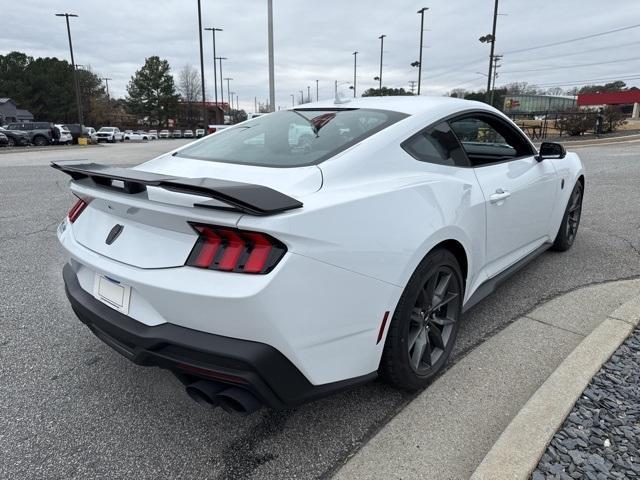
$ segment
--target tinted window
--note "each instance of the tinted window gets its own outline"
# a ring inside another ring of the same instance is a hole
[[[477,166],[504,161],[533,154],[531,146],[522,135],[502,120],[485,114],[469,115],[449,122],[453,130],[460,141],[472,165]]]
[[[323,161],[407,116],[398,112],[364,109],[317,110],[298,109],[277,112],[255,118],[235,127],[225,129],[201,142],[186,147],[179,151],[176,155],[204,160],[231,163],[275,167],[295,167],[316,164]]]
[[[418,160],[430,163],[448,165],[468,166],[468,162],[460,144],[447,123],[442,123],[432,128],[423,131],[404,142],[402,146],[408,153]]]

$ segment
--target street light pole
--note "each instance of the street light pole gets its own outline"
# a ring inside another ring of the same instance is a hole
[[[494,56],[496,35],[496,31],[498,11],[498,6],[499,0],[495,0],[493,22],[491,38],[488,40],[491,44],[490,50],[489,67],[488,71],[487,88],[487,93],[486,98],[490,95],[489,93],[491,88],[493,60]]]
[[[309,104],[310,102],[311,104],[310,90],[310,86],[307,86],[308,94],[307,99]]]
[[[382,95],[382,79],[383,57],[383,49],[384,39],[387,35],[381,35],[379,38],[381,42],[380,45],[380,60],[379,79],[378,77],[379,83],[379,93],[381,97]]]
[[[319,101],[319,80],[317,79],[315,80],[316,84],[316,101]]]
[[[54,14],[59,17],[65,17],[68,35],[68,39],[70,51],[71,61],[73,73],[73,79],[76,99],[78,118],[79,123],[83,125],[83,115],[81,102],[80,97],[80,92],[75,63],[71,38],[69,18],[72,17],[79,17],[75,14],[65,13]]]
[[[269,98],[270,100],[269,111],[275,111],[275,92],[274,69],[274,54],[273,31],[273,4],[272,0],[268,0],[268,49],[269,71]]]
[[[206,106],[205,87],[204,64],[203,48],[202,31],[201,0],[197,0],[198,14],[198,21],[199,43],[200,57],[201,79],[202,106],[202,116],[204,125],[208,125],[207,111]]]
[[[230,77],[227,77],[223,79],[227,81],[227,91],[229,102],[229,113],[231,112],[232,104],[231,106],[230,85],[230,81],[234,79]]]
[[[353,53],[354,59],[354,67],[353,86],[353,93],[354,99],[356,96],[356,81],[357,61],[357,56],[359,52],[358,51],[354,51]]]
[[[295,107],[295,95],[293,94],[291,94],[292,103],[292,107]]]
[[[301,100],[300,104],[304,104],[304,97],[303,90],[298,91],[301,93]]]
[[[109,119],[109,123],[111,123],[111,107],[109,89],[109,84],[108,82],[113,79],[112,78],[104,77],[100,78],[105,81],[108,104]]]
[[[419,61],[418,69],[419,67],[418,78],[417,91],[417,95],[420,95],[421,89],[421,76],[422,68],[423,46],[424,20],[424,13],[429,7],[422,7],[417,13],[421,15],[420,39],[419,58],[418,63]]]
[[[221,81],[220,84],[220,88],[221,102],[223,105],[224,101],[224,94],[223,81],[222,64],[222,60],[227,60],[227,57],[216,57],[219,62],[219,68]],[[223,111],[224,113],[224,109],[222,106]]]
[[[223,29],[214,27],[205,28],[206,31],[212,31],[213,51],[213,56],[214,78],[214,93],[215,103],[218,104],[217,78],[216,57],[216,50],[215,31],[223,31]]]

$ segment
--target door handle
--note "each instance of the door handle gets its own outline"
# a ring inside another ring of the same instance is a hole
[[[500,204],[505,200],[511,196],[511,192],[503,190],[502,188],[498,188],[495,193],[489,196],[490,203],[495,204]]]

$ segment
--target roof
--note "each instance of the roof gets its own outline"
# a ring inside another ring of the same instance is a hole
[[[329,109],[342,108],[363,108],[387,110],[395,111],[411,115],[425,112],[433,110],[460,110],[472,108],[493,109],[486,104],[479,102],[450,97],[440,96],[383,96],[379,97],[358,97],[350,99],[342,99],[342,103],[335,103],[334,99],[298,105],[288,109],[313,108],[325,108]]]
[[[615,92],[602,92],[578,94],[577,105],[579,106],[602,105],[614,105],[640,103],[640,89],[632,89],[628,90]]]
[[[0,104],[3,104],[9,102],[16,104],[15,103],[11,98],[3,97],[4,98],[0,98]]]

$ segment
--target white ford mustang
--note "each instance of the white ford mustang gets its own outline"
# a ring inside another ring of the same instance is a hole
[[[72,258],[62,271],[68,297],[77,316],[103,341],[134,362],[170,369],[186,384],[189,395],[202,403],[248,414],[262,405],[285,409],[381,375],[400,388],[419,390],[443,366],[452,350],[463,312],[494,290],[509,275],[546,249],[566,250],[573,244],[579,225],[584,184],[583,166],[577,155],[554,143],[543,143],[539,152],[507,117],[485,104],[449,98],[409,97],[380,97],[341,102],[322,102],[258,117],[197,141],[131,169],[81,162],[57,162],[52,165],[72,177],[71,190],[79,199],[58,229],[59,239]]]

